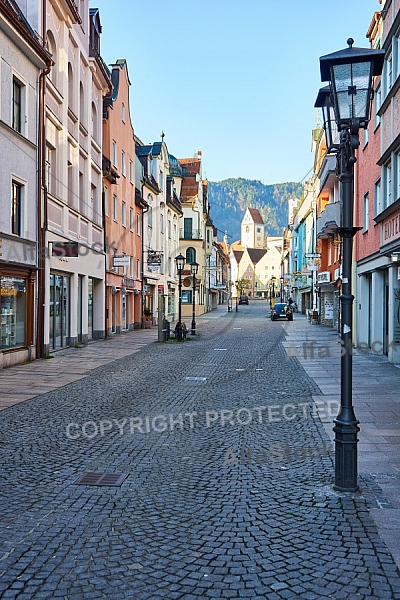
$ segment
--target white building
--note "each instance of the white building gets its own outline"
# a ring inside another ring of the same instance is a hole
[[[38,185],[37,166],[39,146],[39,107],[41,102],[45,69],[51,65],[50,57],[16,5],[1,3],[0,8],[0,135],[1,153],[0,198],[0,302],[1,306],[0,351],[0,368],[9,365],[35,358],[37,333],[35,327],[37,303],[38,199]]]

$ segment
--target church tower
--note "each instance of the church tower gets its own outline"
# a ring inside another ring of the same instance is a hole
[[[258,209],[248,208],[247,209],[241,223],[241,246],[250,248],[261,249],[264,247],[264,222]]]

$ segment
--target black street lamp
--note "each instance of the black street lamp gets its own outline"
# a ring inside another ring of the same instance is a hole
[[[272,293],[271,304],[271,308],[274,308],[275,306],[275,285],[276,277],[274,276],[271,277],[272,285]]]
[[[353,318],[352,269],[353,238],[359,228],[353,226],[354,182],[354,164],[356,160],[354,152],[359,146],[359,128],[367,128],[370,117],[371,101],[373,94],[373,77],[381,74],[386,51],[353,47],[354,40],[350,38],[347,42],[349,47],[334,53],[320,57],[321,81],[329,81],[329,97],[325,87],[320,90],[315,106],[323,108],[324,119],[328,119],[324,124],[327,134],[327,150],[337,152],[338,169],[341,197],[341,226],[339,230],[342,238],[342,292],[340,298],[342,315],[341,328],[341,343],[343,348],[341,359],[341,405],[339,413],[334,421],[335,443],[335,490],[354,493],[358,489],[357,476],[357,436],[359,429],[352,402],[352,322]],[[335,143],[332,128],[332,113],[340,136],[339,143]]]
[[[178,299],[178,322],[176,326],[176,333],[177,341],[183,341],[182,316],[182,272],[184,268],[185,262],[185,257],[181,254],[175,257],[176,264],[176,268],[179,276]]]
[[[190,264],[192,277],[193,277],[192,303],[192,316],[191,331],[191,335],[195,335],[196,333],[195,307],[195,300],[196,280],[196,276],[198,272],[199,263],[195,262],[195,261]]]

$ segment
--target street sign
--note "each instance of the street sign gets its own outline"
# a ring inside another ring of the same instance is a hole
[[[314,258],[321,258],[321,253],[307,253],[309,254],[305,254],[305,258],[311,259]]]

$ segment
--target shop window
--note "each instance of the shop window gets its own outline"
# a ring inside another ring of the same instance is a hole
[[[182,304],[192,304],[192,291],[188,290],[183,290],[182,293],[181,297],[182,299]]]
[[[26,344],[25,334],[26,312],[26,280],[23,278],[9,277],[0,277],[1,332],[0,343],[0,348],[5,349],[18,346],[22,346]]]

